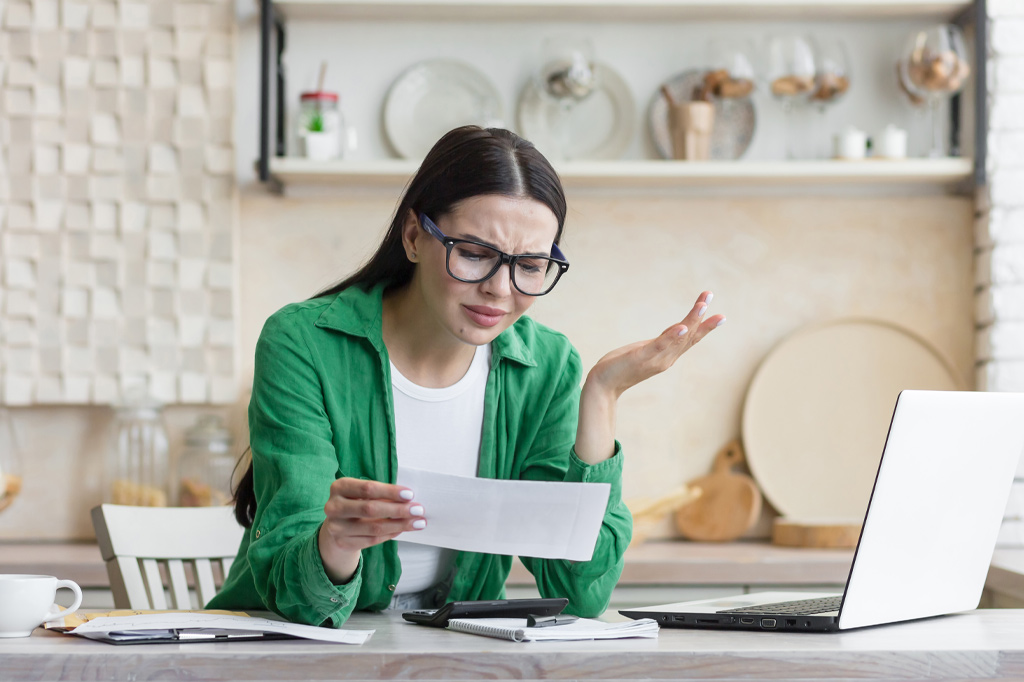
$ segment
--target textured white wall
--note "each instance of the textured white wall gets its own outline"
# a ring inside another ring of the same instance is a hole
[[[15,0],[0,4],[0,400],[0,404],[107,404],[118,401],[128,387],[143,387],[154,397],[166,403],[228,402],[236,399],[236,352],[235,267],[237,204],[234,162],[235,28],[233,0],[186,2]]]
[[[981,197],[976,223],[976,267],[977,381],[979,388],[998,391],[1024,391],[1024,3],[1011,0],[988,0],[990,34],[988,100],[990,106],[987,168],[989,183],[986,196]],[[1001,546],[1024,547],[1024,462],[1023,458],[999,541]]]

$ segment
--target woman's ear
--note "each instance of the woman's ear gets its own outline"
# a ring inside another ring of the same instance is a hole
[[[403,247],[409,260],[414,263],[418,261],[418,250],[417,246],[423,232],[417,215],[410,209],[408,212],[402,228],[402,237]]]

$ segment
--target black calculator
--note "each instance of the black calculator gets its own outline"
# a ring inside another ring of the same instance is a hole
[[[530,615],[539,616],[552,616],[561,613],[568,603],[568,598],[531,598],[527,599],[464,601],[450,602],[438,609],[428,609],[407,611],[402,613],[403,619],[415,623],[434,627],[445,628],[451,618],[525,618]]]

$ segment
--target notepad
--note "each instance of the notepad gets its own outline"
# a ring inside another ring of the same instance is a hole
[[[523,618],[478,618],[474,619],[450,619],[448,626],[449,630],[487,636],[519,642],[528,641],[564,641],[633,638],[656,638],[659,633],[659,627],[654,619],[641,619],[627,622],[611,623],[581,618],[571,624],[546,627],[527,627],[527,620]]]

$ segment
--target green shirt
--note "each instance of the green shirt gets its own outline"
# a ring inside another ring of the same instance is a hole
[[[355,609],[381,610],[388,607],[402,572],[394,540],[363,550],[357,571],[348,583],[336,586],[324,572],[317,541],[331,482],[343,476],[395,483],[397,462],[389,357],[382,339],[382,284],[371,288],[351,287],[338,294],[289,305],[268,318],[257,343],[249,422],[257,511],[222,589],[206,607],[221,609],[269,609],[294,622],[341,626]],[[621,498],[622,453],[616,441],[614,457],[593,466],[582,462],[573,452],[578,416],[582,368],[578,353],[563,335],[524,316],[492,341],[492,362],[487,381],[478,474],[479,478],[610,483],[611,493],[593,557],[588,563],[522,557],[543,597],[568,597],[567,612],[592,617],[604,612],[622,569],[622,556],[631,538],[632,520]],[[459,552],[449,601],[501,599],[513,557],[509,556]]]

